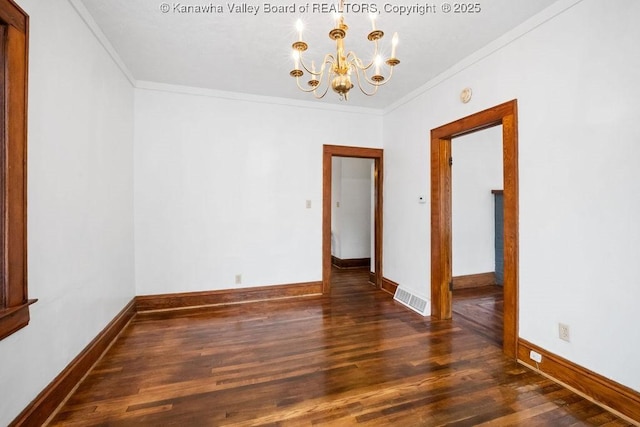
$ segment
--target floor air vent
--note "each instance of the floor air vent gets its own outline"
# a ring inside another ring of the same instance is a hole
[[[430,315],[430,306],[429,301],[425,298],[418,295],[404,288],[398,287],[395,292],[394,299],[399,302],[413,310],[424,316]]]

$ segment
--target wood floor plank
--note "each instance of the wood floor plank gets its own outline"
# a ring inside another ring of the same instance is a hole
[[[437,321],[423,317],[394,302],[389,295],[368,285],[368,269],[334,270],[330,295],[315,297],[139,314],[51,420],[50,426],[170,426],[299,426],[303,425],[360,426],[579,425],[627,425],[624,421],[504,356],[495,336],[488,332],[492,323],[499,323],[502,314],[499,293],[462,295],[461,314],[451,321]],[[477,327],[486,320],[490,325]]]

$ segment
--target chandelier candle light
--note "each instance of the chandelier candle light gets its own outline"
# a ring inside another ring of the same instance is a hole
[[[348,93],[354,86],[351,80],[351,74],[355,75],[359,89],[367,96],[373,96],[381,85],[386,84],[392,76],[394,67],[400,63],[396,56],[396,49],[398,42],[398,36],[396,32],[392,39],[392,48],[391,57],[384,62],[390,67],[389,77],[385,78],[381,73],[382,57],[379,53],[378,41],[384,37],[384,32],[376,28],[375,22],[376,14],[371,14],[372,31],[368,34],[367,39],[374,43],[373,59],[367,65],[352,51],[345,52],[344,41],[349,27],[345,24],[343,13],[343,0],[340,0],[338,12],[335,16],[335,26],[329,33],[329,38],[336,42],[336,55],[329,53],[324,56],[320,70],[316,71],[315,61],[311,61],[311,69],[303,62],[303,52],[308,49],[307,43],[303,41],[303,23],[299,18],[296,24],[298,40],[292,44],[294,64],[294,68],[290,73],[291,77],[295,77],[298,88],[304,92],[312,92],[315,97],[319,99],[324,97],[330,87],[339,95],[341,100],[348,100]],[[305,75],[305,71],[311,77],[307,83],[309,88],[301,87],[300,78]],[[326,75],[326,86],[322,92],[318,90]],[[372,89],[368,92],[362,84],[367,83]],[[373,74],[370,78],[366,73],[373,68]]]

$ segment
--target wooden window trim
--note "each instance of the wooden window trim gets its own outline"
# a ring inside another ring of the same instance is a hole
[[[11,0],[0,0],[0,66],[0,221],[0,234],[2,242],[0,248],[0,340],[29,324],[29,306],[36,300],[29,300],[27,290],[27,224],[26,219],[27,199],[26,195],[27,105],[28,33],[28,15]]]

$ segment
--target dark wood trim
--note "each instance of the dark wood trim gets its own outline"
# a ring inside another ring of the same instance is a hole
[[[382,243],[383,229],[383,178],[384,174],[383,167],[383,149],[328,145],[323,145],[323,183],[322,248],[322,271],[323,293],[329,293],[331,284],[331,214],[332,182],[332,157],[342,157],[365,158],[374,159],[374,182],[376,198],[374,212],[374,270],[376,277],[374,284],[378,287],[382,286],[383,247]]]
[[[101,357],[135,315],[135,299],[132,299],[125,307],[67,366],[12,422],[9,426],[41,426],[48,419]]]
[[[27,303],[5,309],[0,311],[0,339],[4,338],[19,330],[28,324],[30,319],[29,312],[29,306],[38,300],[32,299],[27,301]]]
[[[0,266],[0,340],[29,324],[29,305],[37,300],[28,299],[27,278],[27,131],[28,41],[28,16],[13,1],[0,0],[0,78],[0,118],[0,219]]]
[[[504,190],[503,190],[493,189],[495,190],[491,190],[491,193],[495,195],[502,195],[504,194]]]
[[[503,347],[505,355],[515,358],[517,354],[518,336],[518,166],[518,148],[517,101],[513,100],[431,130],[431,293],[432,315],[437,319],[450,319],[452,315],[452,300],[449,284],[452,279],[451,201],[451,168],[449,162],[451,155],[451,139],[498,125],[503,125],[503,174],[504,196],[504,328]]]
[[[518,306],[519,278],[519,183],[518,160],[518,131],[517,104],[515,100],[508,103],[509,108],[504,108],[502,121],[503,131],[503,174],[504,190],[503,194],[504,230],[503,254],[504,258],[504,317],[503,348],[506,355],[515,358],[517,354],[518,336],[518,320],[519,310]]]
[[[336,267],[341,269],[350,268],[357,268],[370,267],[371,263],[371,258],[359,258],[343,259],[336,257],[332,255],[331,259],[332,261],[332,265]]]
[[[452,299],[448,284],[452,277],[452,218],[451,171],[449,163],[451,156],[451,138],[445,139],[434,139],[432,130],[431,153],[431,282],[431,314],[437,319],[450,319],[452,315]]]
[[[382,280],[382,284],[381,289],[391,294],[391,295],[395,295],[396,289],[400,286],[397,283],[383,276]]]
[[[216,305],[245,303],[266,300],[302,297],[322,294],[322,282],[310,282],[306,283],[255,287],[251,288],[231,289],[211,291],[136,296],[136,306],[137,312],[141,312],[157,310],[167,310]]]
[[[496,284],[495,272],[487,272],[485,273],[472,274],[470,275],[456,276],[452,278],[454,291],[456,289],[462,289],[494,285]]]
[[[610,411],[627,417],[637,425],[640,420],[640,394],[632,389],[585,368],[546,350],[523,339],[519,339],[518,352],[518,361],[525,366],[542,373],[546,376],[603,407]],[[542,360],[539,364],[530,359],[530,350],[532,350],[542,355]]]
[[[370,283],[375,286],[376,281],[376,277],[375,272],[370,271],[369,274],[369,283]]]
[[[28,33],[28,16],[13,0],[0,0],[0,21],[6,24],[14,27],[22,33]]]

